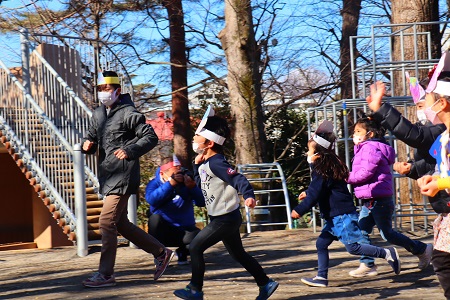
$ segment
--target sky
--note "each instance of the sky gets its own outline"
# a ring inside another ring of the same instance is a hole
[[[307,47],[314,47],[325,52],[336,57],[337,46],[330,47],[325,37],[323,40],[311,38],[322,30],[334,25],[339,28],[340,17],[336,15],[329,15],[324,17],[307,10],[307,3],[320,2],[336,10],[335,14],[339,14],[338,6],[342,1],[292,0],[284,0],[285,5],[279,5],[278,18],[294,21],[309,13],[312,21],[304,27],[289,26],[290,21],[279,25],[278,45],[274,46],[271,59],[273,71],[281,73],[289,69],[312,67],[325,73],[335,66],[327,65],[317,52],[308,52]],[[20,36],[17,34],[0,35],[0,59],[9,67],[20,65]],[[158,76],[168,76],[168,68],[153,65],[148,67],[142,67],[132,72],[136,76],[132,84],[147,82],[156,82]],[[30,3],[32,1],[16,0],[1,1],[1,7],[16,9]],[[147,36],[161,39],[159,32],[150,26],[141,28]],[[377,20],[370,20],[360,25],[359,34],[369,33],[371,22],[377,22]],[[189,84],[199,81],[205,75],[201,73],[189,72]],[[59,8],[59,0],[38,1],[54,9]],[[212,52],[204,52],[200,55],[218,56],[224,55],[222,50],[211,48]],[[167,80],[162,84],[158,85],[159,92],[164,93],[170,91],[170,85]],[[185,10],[195,10],[197,1],[185,1]],[[155,60],[168,62],[168,48],[160,57],[154,57]],[[215,69],[216,74],[220,76],[226,75],[226,66]],[[288,65],[283,65],[281,60],[285,57],[292,57],[293,61]],[[203,16],[199,14],[188,14],[192,21]],[[136,20],[127,20],[123,26],[132,26]],[[221,28],[211,28],[212,32],[218,33]],[[267,26],[268,21],[260,26]],[[270,45],[274,41],[269,41]]]

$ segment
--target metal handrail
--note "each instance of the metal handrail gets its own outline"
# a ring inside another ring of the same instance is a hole
[[[250,209],[245,205],[245,210],[247,233],[251,233],[251,227],[256,226],[283,225],[287,225],[289,229],[293,229],[293,224],[291,216],[291,212],[289,196],[285,177],[282,168],[278,162],[273,163],[247,164],[242,164],[237,166],[238,172],[244,175],[254,175],[258,174],[262,176],[259,178],[252,177],[248,179],[251,182],[258,182],[266,183],[271,180],[281,183],[281,187],[274,188],[254,189],[255,195],[268,194],[269,198],[267,204],[255,206],[255,209],[262,208],[275,208],[286,207],[286,214],[287,222],[260,222],[252,225]],[[284,204],[270,204],[270,195],[275,192],[283,192]],[[274,173],[278,176],[273,177]]]

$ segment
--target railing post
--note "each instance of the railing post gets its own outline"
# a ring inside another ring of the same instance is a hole
[[[31,89],[30,66],[30,54],[29,47],[28,30],[25,28],[20,29],[20,30],[21,36],[20,34],[21,47],[22,69],[22,82],[25,92],[23,96],[24,106],[25,110],[23,115],[25,122],[24,121],[25,140],[24,142],[29,145],[28,128],[28,106],[29,104],[26,95],[27,94],[31,95]]]
[[[22,28],[21,30],[20,28],[21,36],[20,34],[21,46],[22,70],[22,78],[23,86],[26,92],[26,93],[31,94],[30,81],[31,83],[30,76],[30,62],[29,57],[30,53],[29,48],[28,31],[26,28]]]
[[[128,204],[127,208],[128,212],[128,218],[130,221],[132,223],[136,225],[137,225],[137,198],[136,194],[131,194],[128,200]],[[138,248],[137,246],[130,242],[129,245],[130,247],[134,248]]]
[[[75,198],[75,206],[76,228],[77,255],[81,257],[87,256],[88,252],[88,245],[87,222],[86,195],[85,179],[84,166],[84,156],[81,150],[81,144],[77,144],[73,146],[74,153],[73,157],[74,169],[74,176]]]

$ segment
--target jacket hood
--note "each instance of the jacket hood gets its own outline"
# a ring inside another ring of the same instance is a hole
[[[389,164],[393,164],[395,161],[395,151],[387,142],[384,138],[380,139],[372,139],[361,142],[360,144],[356,146],[358,149],[368,142],[370,142],[373,146],[374,147],[378,148],[384,157],[388,160]]]

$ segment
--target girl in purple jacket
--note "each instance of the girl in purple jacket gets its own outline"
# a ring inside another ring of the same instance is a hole
[[[354,126],[353,143],[354,141],[354,156],[352,164],[352,170],[349,175],[347,182],[353,186],[355,195],[360,200],[362,207],[359,216],[359,225],[364,237],[364,242],[370,243],[369,235],[372,231],[374,226],[377,226],[383,239],[392,244],[403,247],[408,251],[419,258],[419,268],[424,269],[430,264],[432,249],[432,245],[417,241],[412,240],[404,235],[392,229],[392,217],[394,212],[393,191],[393,184],[391,170],[391,166],[395,160],[395,151],[384,139],[385,131],[382,126],[369,117],[365,117],[358,119]],[[360,260],[360,265],[358,269],[350,271],[349,274],[354,277],[376,276],[378,273],[373,257],[362,256]]]
[[[332,122],[324,121],[308,143],[307,159],[311,169],[311,182],[306,191],[299,196],[300,203],[295,207],[291,213],[292,218],[296,219],[310,211],[312,207],[319,205],[321,218],[325,219],[323,229],[316,242],[318,258],[318,269],[317,276],[310,278],[301,278],[302,282],[307,285],[317,287],[328,287],[329,247],[333,241],[338,240],[343,243],[348,253],[355,255],[368,255],[386,259],[396,274],[400,274],[401,266],[397,251],[394,247],[384,248],[373,246],[366,243],[359,243],[363,236],[358,225],[358,216],[354,202],[345,181],[349,172],[347,167],[336,154],[334,147],[336,137],[332,131]],[[322,131],[320,127],[328,129]]]

